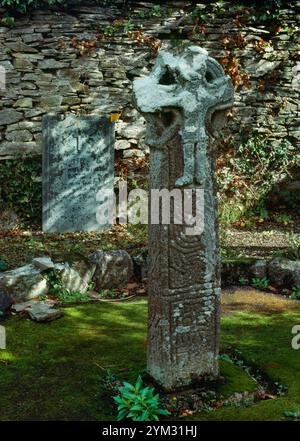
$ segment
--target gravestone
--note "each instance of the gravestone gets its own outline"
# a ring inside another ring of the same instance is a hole
[[[114,125],[106,118],[95,115],[81,116],[68,115],[64,119],[59,115],[46,115],[43,120],[43,232],[52,232],[96,231],[110,226],[109,221],[101,225],[97,219],[98,210],[105,212],[110,209],[111,200],[107,197],[101,197],[101,192],[109,191],[113,193],[114,169]]]
[[[153,70],[149,76],[134,81],[134,104],[147,121],[146,141],[150,148],[150,190],[192,190],[192,216],[195,211],[195,190],[202,190],[204,207],[201,233],[189,234],[187,227],[190,223],[185,220],[179,224],[174,221],[167,225],[149,223],[149,266],[148,368],[149,374],[168,391],[194,382],[218,376],[219,319],[220,301],[220,276],[217,211],[213,150],[210,136],[215,137],[226,121],[226,112],[233,104],[233,89],[231,81],[217,62],[209,56],[205,50],[195,46],[190,46],[176,53],[160,52]],[[171,220],[174,213],[174,203],[171,207]]]

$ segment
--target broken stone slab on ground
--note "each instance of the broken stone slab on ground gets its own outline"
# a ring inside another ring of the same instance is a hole
[[[270,282],[278,286],[283,286],[287,287],[300,286],[300,262],[294,261],[284,258],[279,257],[272,260],[268,263],[268,274]]]
[[[0,284],[8,293],[10,297],[13,302],[23,302],[40,296],[46,294],[48,290],[47,281],[43,275],[42,275],[40,270],[33,265],[26,265],[13,270],[4,272],[0,274]]]
[[[38,303],[42,303],[35,300],[28,300],[30,301],[19,303],[15,303],[17,304],[12,305],[12,310],[18,313],[29,310],[31,308],[37,304]],[[48,307],[52,307],[57,303],[53,300],[50,300],[50,299],[43,302],[44,303],[48,305],[50,306]]]
[[[28,313],[31,319],[38,322],[48,322],[56,319],[62,316],[63,312],[60,310],[54,308],[47,303],[45,302],[36,302],[36,304],[32,305],[30,309],[28,309]]]
[[[251,266],[250,270],[254,277],[259,278],[265,278],[267,273],[267,262],[264,260],[258,260]]]
[[[89,259],[91,263],[96,265],[96,269],[94,275],[93,280],[96,290],[107,289],[121,288],[127,285],[127,284],[133,275],[133,263],[129,254],[124,250],[116,250],[108,251],[98,250],[91,255],[90,255]]]
[[[95,264],[84,261],[79,261],[71,264],[67,263],[61,264],[56,264],[54,267],[54,271],[59,277],[62,288],[67,289],[71,291],[75,291],[79,292],[83,294],[87,292],[90,287],[96,268]]]
[[[41,257],[33,259],[32,262],[33,265],[42,271],[44,271],[52,269],[55,267],[55,264],[50,257],[44,256],[46,257]]]

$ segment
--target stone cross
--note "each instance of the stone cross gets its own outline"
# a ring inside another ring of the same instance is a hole
[[[233,106],[233,88],[230,78],[224,74],[223,68],[202,49],[196,46],[190,46],[178,53],[160,52],[153,70],[149,76],[133,81],[133,102],[147,121],[146,141],[150,147],[150,188],[158,190],[190,189],[203,191],[203,222],[201,234],[187,234],[186,222],[172,222],[168,225],[149,223],[149,307],[148,330],[148,373],[168,391],[203,379],[218,377],[219,314],[220,304],[220,283],[218,229],[213,150],[209,142],[225,124],[227,110]],[[191,205],[195,211],[195,196]],[[174,215],[174,203],[170,210]]]

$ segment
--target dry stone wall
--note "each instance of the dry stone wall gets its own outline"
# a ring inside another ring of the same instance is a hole
[[[235,112],[228,127],[229,131],[239,132],[241,125],[271,131],[275,142],[284,139],[299,151],[300,135],[300,115],[299,92],[300,82],[299,1],[281,12],[281,27],[270,29],[267,23],[246,25],[242,23],[237,12],[226,7],[224,12],[197,24],[192,14],[191,2],[164,1],[158,11],[151,2],[131,2],[130,10],[125,10],[124,2],[118,0],[105,7],[87,5],[70,7],[67,12],[59,10],[39,10],[32,13],[30,17],[17,18],[14,28],[0,27],[0,63],[6,70],[6,90],[0,90],[0,159],[9,158],[21,153],[41,154],[41,122],[44,114],[55,111],[83,114],[92,113],[106,115],[122,113],[116,125],[116,149],[120,151],[119,155],[129,161],[136,157],[143,157],[148,150],[143,141],[144,131],[144,121],[133,108],[131,102],[133,79],[143,73],[148,73],[154,64],[156,40],[151,37],[159,38],[165,47],[178,44],[181,40],[189,39],[206,48],[211,56],[223,61],[223,65],[232,76],[236,85],[235,102]],[[204,13],[209,6],[202,5]],[[127,30],[132,32],[131,37],[126,34]],[[133,32],[141,27],[139,34]],[[124,22],[126,15],[131,18]]]

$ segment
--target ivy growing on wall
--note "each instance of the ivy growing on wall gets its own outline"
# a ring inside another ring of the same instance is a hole
[[[42,194],[42,186],[39,178],[42,173],[42,166],[40,158],[22,158],[20,157],[3,161],[0,161],[0,205],[1,209],[10,209],[14,212],[26,223],[35,224],[40,224],[41,220]]]
[[[31,9],[33,9],[41,7],[46,5],[47,6],[52,6],[56,4],[61,4],[65,3],[65,0],[11,0],[0,0],[0,6],[5,8],[11,11],[23,14],[26,13]]]

